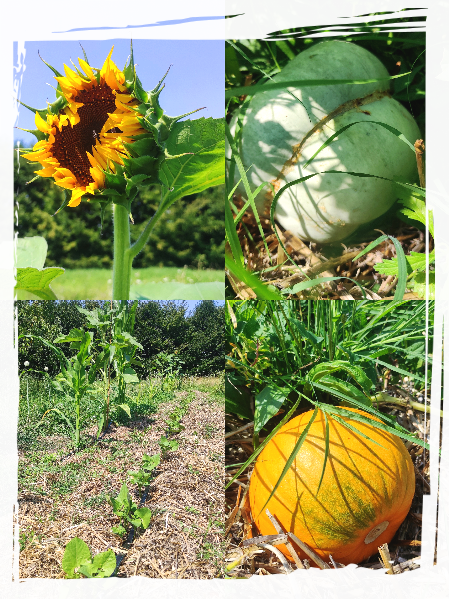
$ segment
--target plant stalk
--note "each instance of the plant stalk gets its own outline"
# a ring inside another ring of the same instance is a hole
[[[425,405],[418,402],[413,401],[409,401],[401,398],[393,397],[383,392],[381,392],[371,397],[373,404],[384,405],[386,404],[391,405],[403,407],[409,407],[413,409],[421,412],[425,412],[430,414],[430,405]],[[439,415],[443,416],[443,411],[441,410]]]
[[[125,300],[129,299],[131,276],[132,259],[130,255],[130,236],[129,217],[126,208],[117,204],[113,204],[114,242],[113,287],[113,299],[118,300]]]
[[[80,436],[80,398],[78,395],[76,398],[76,420],[75,441],[75,445],[77,449],[79,448]]]

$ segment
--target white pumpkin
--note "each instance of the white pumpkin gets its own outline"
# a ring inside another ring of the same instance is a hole
[[[263,182],[274,182],[276,191],[290,181],[315,173],[331,170],[370,174],[402,182],[417,182],[417,172],[415,154],[406,144],[385,128],[369,121],[379,121],[398,129],[412,144],[421,137],[418,126],[406,109],[389,95],[389,80],[367,84],[339,85],[281,89],[258,93],[253,96],[243,116],[239,150],[244,166],[249,169],[247,176],[253,190]],[[300,184],[293,185],[281,194],[275,213],[276,220],[303,240],[325,243],[342,241],[362,224],[371,221],[386,212],[397,199],[395,185],[386,180],[328,173],[317,175]],[[283,70],[274,77],[275,82],[312,79],[358,79],[385,78],[389,76],[387,70],[375,56],[360,46],[343,41],[328,41],[314,45],[291,60]],[[331,135],[349,123],[358,123],[343,132],[328,146],[318,154],[307,168],[301,168]],[[272,198],[267,186],[259,195],[256,203],[260,213],[268,211]],[[288,169],[285,165],[292,157],[297,144],[301,144],[299,156]],[[333,112],[339,113],[329,120],[324,120],[321,127],[312,132],[315,125]],[[234,133],[237,116],[233,117],[230,129]],[[366,102],[351,102],[369,96]],[[244,187],[240,185],[239,191],[244,194]],[[236,168],[236,179],[240,178]]]

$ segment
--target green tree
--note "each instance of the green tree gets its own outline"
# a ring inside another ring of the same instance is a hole
[[[219,306],[213,301],[207,299],[196,305],[195,313],[188,319],[189,329],[189,342],[182,355],[186,363],[186,368],[191,374],[204,375],[220,371],[224,369],[224,343],[225,345],[224,333],[225,317],[224,306]]]

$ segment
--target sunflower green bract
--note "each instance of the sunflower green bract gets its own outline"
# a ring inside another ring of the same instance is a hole
[[[245,168],[250,167],[247,176],[253,190],[263,182],[272,182],[276,192],[289,182],[311,174],[331,170],[368,174],[401,182],[413,183],[418,178],[414,151],[396,135],[374,121],[383,123],[400,131],[411,144],[421,137],[417,124],[407,110],[389,95],[389,80],[365,84],[344,84],[270,90],[253,96],[240,120],[242,125],[239,149]],[[383,179],[345,174],[326,173],[314,176],[285,190],[280,196],[275,212],[275,218],[284,227],[303,239],[321,243],[337,242],[346,238],[362,224],[369,222],[386,212],[396,200],[396,185]],[[317,44],[298,55],[274,78],[274,82],[317,79],[323,80],[340,79],[362,80],[389,77],[387,70],[375,56],[363,48],[351,43],[339,41],[328,41]],[[268,213],[273,195],[266,186],[256,200],[258,211]],[[342,132],[304,168],[305,164],[331,135],[351,123],[357,123]],[[230,128],[235,134],[237,117],[235,116]],[[325,119],[334,111],[338,112],[333,118]],[[324,119],[319,128],[313,128]]]

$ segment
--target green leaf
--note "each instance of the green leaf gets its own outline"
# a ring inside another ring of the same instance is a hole
[[[161,458],[160,454],[156,454],[152,455],[144,454],[142,458],[143,462],[142,467],[144,469],[150,471],[154,470],[160,463],[160,458]]]
[[[84,330],[80,329],[73,328],[69,333],[69,334],[58,337],[54,340],[54,343],[71,342],[81,342],[84,338]]]
[[[416,270],[421,270],[426,268],[426,254],[424,253],[411,252],[410,256],[405,256],[407,267],[407,273],[410,274]],[[384,260],[378,264],[374,265],[374,269],[378,272],[382,274],[398,276],[398,258],[394,258],[389,260]],[[433,250],[429,255],[429,265],[435,261],[435,253]]]
[[[138,383],[139,379],[135,371],[130,367],[124,367],[122,375],[125,382],[126,383]]]
[[[443,57],[440,63],[441,67],[441,73],[435,77],[435,79],[439,79],[442,81],[449,81],[449,48],[444,48],[443,53]]]
[[[321,378],[321,382],[324,386],[329,387],[329,393],[332,394],[332,390],[336,390],[341,392],[352,398],[361,404],[371,406],[372,402],[370,398],[363,394],[362,392],[349,382],[340,380],[328,375]],[[346,400],[342,402],[342,405],[346,405],[350,407],[354,407],[353,403]]]
[[[55,267],[45,268],[42,271],[35,268],[28,267],[26,268],[18,268],[15,290],[18,291],[25,291],[35,295],[41,299],[50,300],[57,299],[54,293],[49,286],[54,279],[64,273],[64,269]]]
[[[164,202],[165,209],[178,199],[224,183],[225,161],[224,119],[200,118],[175,123],[171,129],[167,142],[166,149],[169,155],[162,163],[159,172],[159,179],[166,188],[168,193]]]
[[[241,281],[250,288],[253,289],[258,299],[275,300],[281,300],[282,296],[275,287],[266,285],[261,282],[256,275],[249,271],[240,263],[234,260],[227,254],[225,254],[225,266],[235,278]]]
[[[236,414],[241,417],[253,420],[253,414],[250,408],[250,391],[244,386],[239,384],[232,372],[226,372],[225,379],[225,412]]]
[[[260,431],[267,422],[271,418],[277,413],[287,398],[289,390],[283,390],[273,385],[268,385],[256,396],[255,401],[254,430],[256,433]]]
[[[368,395],[373,384],[371,380],[369,379],[361,368],[355,365],[351,365],[350,362],[336,360],[332,362],[322,363],[317,365],[309,371],[307,377],[310,381],[315,382],[332,373],[342,370],[351,376],[362,388]]]
[[[57,299],[55,295],[49,286],[53,279],[64,273],[64,268],[44,268],[45,259],[47,255],[47,243],[43,237],[24,237],[0,243],[0,289],[22,289],[43,299]]]
[[[426,272],[421,272],[416,274],[416,275],[410,284],[411,289],[422,299],[425,299],[426,295]],[[435,272],[431,271],[429,274],[429,280],[428,297],[431,301],[435,299]]]
[[[159,283],[150,283],[138,285],[131,285],[130,298],[143,300],[148,299],[156,300],[161,299],[168,300],[175,299],[179,300],[190,299],[199,300],[203,299],[216,300],[225,299],[225,286],[224,282],[214,281],[215,282],[187,284],[175,282]]]
[[[16,263],[16,268],[24,268],[31,267],[39,270],[43,269],[45,263],[48,247],[47,241],[43,237],[35,236],[33,237],[17,238]]]
[[[131,414],[130,409],[128,404],[121,404],[117,406],[125,411],[129,418],[131,418]]]
[[[100,553],[94,556],[92,563],[81,565],[78,571],[85,576],[89,578],[106,578],[112,576],[117,564],[115,554],[110,550]]]
[[[144,529],[148,528],[149,525],[151,520],[152,514],[151,510],[147,508],[140,508],[136,510],[133,514],[135,518],[136,516],[141,519],[141,525]]]
[[[62,567],[68,578],[73,578],[77,577],[75,571],[74,573],[75,568],[78,568],[87,561],[91,559],[91,553],[86,543],[81,539],[75,537],[67,544],[62,561]]]
[[[405,206],[401,211],[406,216],[423,224],[432,236],[435,246],[437,243],[437,236],[433,222],[433,219],[435,211],[435,206],[429,202],[425,202],[412,193],[409,197],[400,199],[399,202]]]

